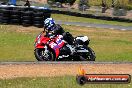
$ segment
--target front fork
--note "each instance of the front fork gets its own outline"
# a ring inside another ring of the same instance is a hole
[[[44,51],[43,55],[47,57],[48,57],[48,53],[49,51],[47,45],[44,46]]]
[[[46,54],[48,52],[48,48],[46,44],[44,47],[45,51]]]

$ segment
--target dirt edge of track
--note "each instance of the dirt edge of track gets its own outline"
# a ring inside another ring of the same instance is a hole
[[[5,65],[0,65],[0,79],[8,79],[20,77],[48,77],[61,76],[70,75],[74,76],[78,74],[78,70],[80,67],[84,69],[85,70],[87,74],[130,74],[131,76],[132,72],[132,64],[7,64]]]

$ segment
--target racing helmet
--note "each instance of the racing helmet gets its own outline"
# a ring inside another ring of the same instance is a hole
[[[54,31],[55,21],[54,22],[53,18],[47,18],[46,20],[45,18],[44,25],[44,30],[49,31],[47,32]]]

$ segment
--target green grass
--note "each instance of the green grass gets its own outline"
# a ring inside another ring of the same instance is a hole
[[[102,24],[107,24],[114,25],[127,26],[132,26],[132,23],[121,22],[113,21],[109,21],[96,19],[88,18],[78,17],[65,15],[59,14],[53,14],[50,16],[56,20],[66,21],[71,22],[80,22],[89,23]]]
[[[128,84],[86,84],[82,86],[78,85],[76,82],[76,78],[72,76],[64,76],[62,77],[51,77],[35,78],[20,78],[10,79],[6,79],[4,80],[0,79],[0,88],[130,88],[132,87],[132,83]]]
[[[91,29],[84,27],[77,27],[69,26],[65,28],[70,29],[66,31],[70,31],[72,34],[77,35],[85,35],[89,36],[89,37],[91,41],[90,40],[90,45],[96,53],[97,59],[96,57],[96,61],[132,61],[132,56],[131,58],[132,54],[132,31],[127,31],[111,30],[101,29],[89,28]],[[76,32],[75,30],[76,28]]]
[[[102,29],[92,28],[73,26],[68,26],[62,25],[65,30],[65,31],[69,31],[73,36],[85,35],[89,37],[91,41],[89,46],[95,51],[96,55],[96,61],[117,61],[132,62],[132,31],[122,31],[118,30]],[[34,40],[37,35],[43,30],[43,28],[41,29],[33,27],[26,27],[10,25],[0,25],[0,61],[34,61],[36,60],[34,56]]]
[[[34,60],[33,55],[34,47],[33,43],[34,45],[34,41],[36,34],[33,32],[31,32],[31,33],[27,31],[23,31],[22,32],[23,28],[19,28],[19,26],[11,26],[1,25],[0,32],[0,51],[1,49],[0,54],[0,59],[1,57],[0,61],[32,61]]]

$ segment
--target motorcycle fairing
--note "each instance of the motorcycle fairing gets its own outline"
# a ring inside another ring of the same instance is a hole
[[[84,42],[88,40],[89,40],[87,36],[78,36],[77,35],[76,40],[80,40]]]
[[[44,48],[44,45],[42,44],[46,44],[50,39],[51,38],[43,37],[45,36],[41,37],[37,39],[35,44],[35,48]],[[41,41],[42,41],[42,42],[41,43]]]
[[[50,42],[49,46],[55,51],[56,57],[57,59],[60,53],[60,48],[62,48],[63,47],[65,43],[63,39],[61,38],[64,36],[58,35],[55,40]]]

